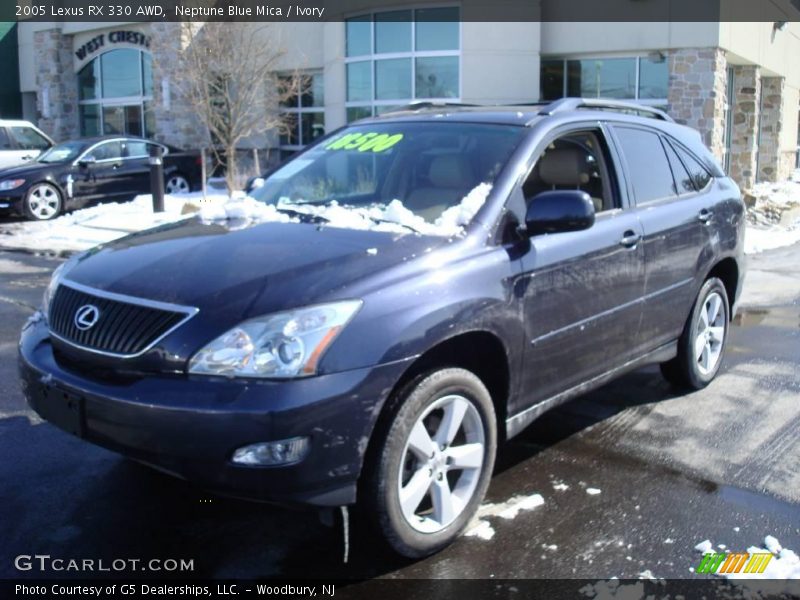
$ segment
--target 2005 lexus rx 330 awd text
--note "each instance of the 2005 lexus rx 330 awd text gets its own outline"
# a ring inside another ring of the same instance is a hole
[[[498,443],[517,434],[544,411],[644,364],[660,363],[667,380],[690,389],[706,386],[719,370],[743,275],[744,209],[737,186],[723,174],[696,132],[672,122],[664,113],[634,105],[567,99],[547,105],[509,108],[417,105],[353,124],[328,136],[267,176],[249,198],[97,247],[67,261],[54,273],[41,310],[24,327],[20,343],[20,370],[27,401],[43,418],[73,434],[219,492],[243,498],[326,507],[362,503],[378,531],[398,553],[418,558],[452,543],[474,515],[489,484]]]

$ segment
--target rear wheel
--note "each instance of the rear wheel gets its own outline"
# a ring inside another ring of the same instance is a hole
[[[166,177],[165,188],[165,192],[168,194],[185,194],[191,192],[189,181],[182,174],[174,174]]]
[[[496,450],[496,419],[490,395],[480,379],[464,369],[449,368],[437,371],[417,380],[402,390],[396,399],[398,406],[377,460],[368,476],[367,490],[370,513],[385,538],[393,549],[404,556],[416,558],[432,554],[453,542],[468,524],[482,500],[490,481]]]
[[[32,185],[25,197],[23,205],[25,214],[29,219],[42,221],[55,218],[62,211],[62,199],[59,191],[54,185],[43,182]]]
[[[721,280],[717,278],[710,278],[701,288],[691,314],[688,319],[678,343],[678,355],[670,361],[661,364],[661,370],[666,379],[676,386],[695,390],[703,388],[711,382],[717,374],[722,362],[728,333],[730,309],[726,290]]]

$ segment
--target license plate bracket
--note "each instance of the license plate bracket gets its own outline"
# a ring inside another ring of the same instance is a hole
[[[42,418],[65,431],[79,437],[83,437],[85,429],[84,404],[84,398],[51,385],[43,385],[41,397],[36,408]]]

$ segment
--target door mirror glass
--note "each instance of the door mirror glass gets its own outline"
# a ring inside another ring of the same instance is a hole
[[[589,228],[594,224],[595,218],[594,205],[590,196],[585,192],[578,190],[556,190],[541,192],[529,200],[526,216],[526,229],[529,236],[584,230]]]

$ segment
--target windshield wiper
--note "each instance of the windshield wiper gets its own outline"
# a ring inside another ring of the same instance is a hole
[[[424,235],[422,231],[415,227],[411,225],[397,221],[375,217],[370,215],[366,216],[374,222],[379,223],[385,223],[394,225],[398,225],[404,227],[417,234]]]

